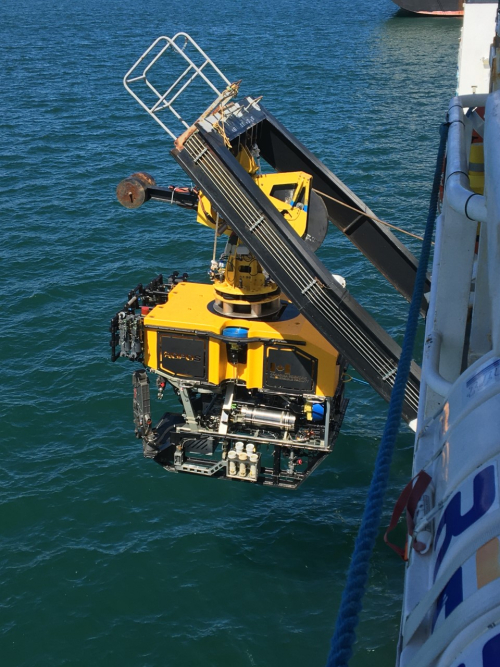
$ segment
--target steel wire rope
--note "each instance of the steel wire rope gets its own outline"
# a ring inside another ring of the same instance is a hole
[[[248,216],[248,212],[251,210],[257,218],[260,213],[250,200],[242,198],[240,190],[235,185],[220,168],[215,160],[212,165],[214,169],[218,167],[221,180],[226,176],[226,183],[232,186],[233,191],[236,196],[236,200],[230,201],[233,206],[246,221],[252,224],[256,221]],[[277,254],[283,245],[282,241],[276,233],[273,239],[270,233],[271,229],[268,225],[267,231],[268,236],[267,240],[270,244],[272,248]],[[303,279],[311,280],[311,274],[307,272],[304,268],[294,257],[295,269],[297,274],[302,273]],[[281,255],[282,259],[290,262],[290,257]],[[300,282],[294,281],[297,286],[301,287]],[[262,230],[258,229],[259,234],[263,234]],[[253,229],[250,233],[252,233],[257,236]],[[234,205],[239,202],[239,206]]]
[[[362,338],[358,334],[359,330],[352,326],[351,322],[334,301],[325,298],[316,302],[317,307],[321,306],[324,313],[330,319],[343,322],[343,327],[350,330],[352,337],[357,339],[361,343],[365,342],[365,357],[370,361],[370,357],[367,353],[366,342],[371,350],[378,358],[379,365],[381,361],[383,365],[380,369],[381,374],[394,373],[397,367],[397,360],[390,355],[384,356],[371,342],[362,331]],[[409,401],[415,407],[418,402],[418,390],[413,387],[413,385],[409,385],[408,391],[413,396],[413,401]],[[390,376],[388,384],[392,387],[395,378]],[[290,258],[280,253],[283,260],[289,261]],[[309,282],[313,279],[311,273],[307,274]],[[312,297],[315,286],[313,286],[309,291]],[[329,314],[327,307],[328,304],[333,311]],[[323,297],[326,293],[319,289],[319,292]],[[275,233],[268,225],[267,229]],[[372,356],[371,360],[373,364],[375,360]],[[359,344],[359,350],[364,349]],[[281,244],[277,246],[281,248]],[[299,287],[301,286],[295,281]],[[307,298],[311,301],[310,297]]]
[[[391,373],[395,370],[394,360],[387,357],[381,356],[377,349],[371,345],[371,352],[378,357],[379,367],[381,374],[385,371]],[[366,341],[371,342],[366,337],[362,338],[355,335],[352,337],[357,338],[359,349],[364,352],[365,358],[371,362],[376,367],[375,363],[376,359],[370,356],[366,347],[363,349],[360,343],[364,342],[366,345]],[[333,306],[333,320],[339,322],[338,318],[335,318],[335,315],[341,315],[341,311],[338,310],[335,303],[330,305]],[[343,316],[343,324],[344,328],[350,328],[351,332],[355,334],[357,330],[351,326],[346,327],[346,323],[350,325],[350,321]],[[328,311],[323,305],[322,310],[328,317]],[[283,260],[289,260],[289,256],[281,255]],[[387,366],[388,362],[392,362],[391,367],[387,371]],[[306,276],[310,279],[312,278],[310,273]],[[380,363],[381,361],[384,367],[380,368]],[[297,286],[302,286],[295,281],[294,281]],[[388,384],[392,386],[392,382]],[[332,318],[331,314],[329,319]]]
[[[226,183],[230,196],[232,193],[232,199],[227,198],[229,202],[242,217],[250,223],[254,223],[253,219],[248,217],[249,213],[248,209],[251,207],[247,204],[245,207],[245,202],[241,197],[241,195],[235,182],[228,178],[227,174],[222,169],[221,171],[220,166],[212,157],[213,164],[204,166],[201,160],[199,165],[205,173],[213,178],[215,177],[219,183]],[[258,215],[258,211],[252,206],[256,215]],[[217,169],[219,170],[217,174]]]
[[[203,169],[206,174],[213,177],[216,168],[219,168],[219,182],[223,182],[225,177],[225,183],[233,189],[233,199],[228,199],[228,201],[244,220],[251,225],[255,222],[255,218],[249,217],[249,211],[254,213],[254,217],[262,217],[258,209],[254,206],[250,200],[242,198],[241,194],[234,181],[229,180],[226,174],[220,169],[220,165],[215,160],[213,163],[213,172],[209,171],[208,167]],[[292,258],[295,264],[295,269],[297,274],[301,273],[305,279],[311,280],[311,274],[306,272],[303,266],[297,261],[295,257]],[[276,233],[274,237],[279,242],[273,244],[271,235],[269,234],[268,242],[270,243],[273,250],[278,253],[283,245],[282,241]],[[294,281],[298,288],[302,286],[299,282]],[[283,258],[290,262],[290,257],[282,256]],[[204,168],[200,159],[199,167]],[[256,235],[253,229],[249,232]],[[269,227],[268,232],[272,229]],[[294,274],[290,274],[292,278]]]
[[[337,322],[337,328],[342,327],[346,330],[350,330],[350,335],[358,341],[358,348],[379,372],[382,376],[387,373],[393,373],[397,366],[397,359],[385,356],[373,345],[363,332],[359,332],[351,323],[350,319],[340,310],[335,302],[329,304],[333,308],[333,312],[328,313],[328,309],[320,302],[323,307],[321,309],[327,318]],[[226,184],[232,191],[233,197],[228,202],[239,212],[243,219],[252,224],[256,221],[249,216],[252,211],[255,216],[259,216],[260,212],[248,198],[243,196],[234,181],[228,176],[210,153],[206,152],[199,164],[200,168],[204,167],[203,162],[210,160],[212,164],[202,170],[207,174]],[[263,225],[259,225],[256,229],[251,231],[256,237],[261,236],[269,243],[277,255],[281,257],[284,269],[292,261],[297,274],[302,274],[302,277],[310,283],[314,278],[296,259],[294,255],[285,255],[280,251],[283,245],[282,240],[270,226],[263,221]],[[196,148],[203,150],[203,144],[197,135],[193,135],[190,139],[192,143],[197,143]],[[294,273],[286,272],[297,287],[302,288],[301,283],[294,279]],[[414,390],[414,401],[416,395],[418,400],[418,393]],[[266,229],[267,235],[263,232],[262,226]],[[208,170],[212,166],[212,172]],[[388,380],[394,380],[391,376]],[[370,349],[371,355],[367,354]],[[387,383],[393,386],[392,382]]]
[[[418,321],[420,304],[422,299],[434,227],[448,127],[446,122],[440,129],[441,135],[423,243],[410,306],[400,360],[383,433],[365,506],[350,565],[327,661],[327,667],[347,667],[353,652],[353,647],[356,637],[355,630],[358,624],[368,577],[370,559],[378,533],[396,438],[399,428],[406,381],[409,374]]]
[[[397,368],[397,358],[388,353],[384,358],[378,348],[371,347],[377,351],[379,359],[381,358],[383,363],[377,367],[374,363],[374,368],[378,371],[384,382],[385,382],[392,388],[395,381],[395,372]],[[405,390],[405,394],[408,404],[416,410],[418,406],[419,394],[419,389],[409,379]],[[365,353],[365,358],[369,360],[370,359],[369,355]],[[317,308],[321,307],[316,303]],[[361,345],[358,349],[362,350]],[[334,308],[336,305],[334,302],[333,304]]]
[[[316,298],[314,305],[323,312],[324,316],[331,322],[339,324],[339,328],[343,326],[342,333],[346,333],[345,338],[349,332],[352,339],[358,342],[358,350],[363,352],[366,359],[372,362],[373,367],[380,371],[392,372],[393,368],[387,368],[387,362],[395,360],[383,356],[382,352],[375,346],[371,342],[365,335],[355,335],[362,332],[351,324],[351,320],[344,315],[335,302],[329,303],[322,299],[321,301]],[[313,297],[317,297],[311,288],[311,303]],[[370,351],[373,356],[369,356]],[[331,310],[327,309],[329,305]],[[346,331],[350,328],[350,332]]]
[[[368,342],[371,347],[371,349],[376,351],[377,355],[382,361],[382,366],[377,369],[383,377],[386,375],[385,381],[392,387],[394,385],[395,377],[395,372],[397,368],[397,364],[398,360],[389,353],[384,357],[381,351],[371,343],[370,339],[365,336],[363,340]],[[321,305],[324,312],[327,313],[326,305],[333,309],[332,318],[334,317],[333,313],[338,313],[343,314],[335,302],[331,300],[324,305],[323,301],[315,304],[319,307]],[[419,390],[413,386],[411,382],[407,385],[408,391],[413,396],[414,407],[418,404]],[[355,335],[354,337],[359,341],[361,338]],[[356,334],[359,331],[355,329]],[[314,294],[314,293],[311,289],[311,293]]]
[[[371,343],[371,341],[364,336],[361,338],[355,334],[359,333],[351,324],[349,319],[339,310],[334,302],[334,314],[341,317],[340,321],[345,329],[350,329],[351,337],[358,339],[359,350],[363,352],[366,359],[371,362],[374,367],[380,366],[377,370],[387,371],[387,362],[392,361],[391,367],[388,372],[391,373],[395,370],[394,360],[383,356]],[[249,222],[255,222],[248,215],[248,211],[253,210],[254,215],[259,215],[259,212],[248,199],[241,196],[241,192],[227,176],[218,163],[212,158],[212,166],[214,173],[204,169],[205,173],[213,177],[217,171],[221,181],[225,180],[227,185],[230,185],[236,198],[237,203],[233,200],[228,201],[238,210],[239,208],[240,215]],[[269,225],[266,226],[268,234],[267,239],[262,229],[256,229],[256,232],[251,232],[256,236],[260,235],[271,244],[276,254],[281,256],[285,267],[290,261],[291,257],[295,260],[294,256],[283,255],[280,251],[283,242]],[[313,278],[311,273],[307,273],[302,265],[294,261],[296,272],[300,269],[303,277],[307,279],[309,283]],[[289,276],[298,287],[302,287],[302,284],[293,279],[295,275],[287,272]],[[331,319],[332,315],[329,316],[328,310],[323,307],[322,309],[327,318]],[[366,344],[368,342],[371,353],[375,354],[375,358],[369,354]],[[278,240],[278,244],[272,242],[272,235]],[[203,147],[202,141],[198,141],[199,146]],[[200,167],[203,167],[202,161],[200,159]],[[337,319],[338,324],[340,319],[334,317],[333,320]],[[364,343],[364,349],[361,343]],[[382,363],[382,369],[379,368]],[[238,202],[239,206],[235,206]]]
[[[350,321],[334,302],[316,298],[315,304],[328,320],[332,322],[346,335],[350,329],[351,338],[357,340],[357,349],[374,368],[391,388],[394,386],[394,372],[397,367],[397,361],[390,355],[385,356],[371,342],[369,338],[353,326]],[[252,212],[257,217],[260,213],[249,199],[241,194],[235,183],[224,171],[212,155],[208,154],[206,160],[210,157],[212,172],[208,171],[211,165],[206,165],[205,172],[228,186],[229,203],[239,212],[243,219],[251,223],[255,222],[250,216]],[[303,278],[309,281],[313,280],[312,274],[306,271],[293,255],[285,255],[281,252],[282,240],[270,226],[264,217],[263,223],[251,232],[259,239],[259,235],[270,244],[274,251],[281,259],[284,268],[293,260],[297,274],[301,273]],[[412,383],[408,382],[405,391],[407,402],[413,409],[417,410],[419,393],[417,388],[413,387]],[[297,287],[301,288],[301,283],[294,279],[295,275],[286,270],[286,272]],[[312,304],[314,285],[307,299]],[[203,143],[196,137],[199,148],[203,149]],[[205,167],[200,159],[200,168]]]
[[[259,211],[255,208],[244,201],[241,197],[235,199],[227,197],[228,202],[242,218],[247,224],[247,229],[255,222],[255,218],[250,218],[250,213],[253,212],[255,217],[259,216]],[[280,255],[282,259],[290,262],[290,258],[279,252],[283,244],[274,242],[271,234],[265,235],[261,230],[257,229],[249,231],[260,240],[258,234],[262,235],[263,239],[267,241],[276,255]],[[295,262],[296,275],[302,272],[303,279],[311,279],[311,274],[306,272],[299,262]],[[213,177],[213,173],[204,168],[205,173]],[[295,280],[292,281],[299,287],[304,286]],[[234,183],[231,184],[237,193]],[[274,238],[281,241],[277,235]],[[288,274],[293,278],[295,274]],[[203,168],[201,164],[199,168]]]
[[[312,190],[322,197],[325,197],[351,210],[375,221],[383,225],[417,239],[423,242],[424,238],[397,226],[387,222],[365,211],[356,208],[350,205],[319,190],[312,188]]]
[[[391,374],[384,381],[392,388],[394,384],[394,377],[397,366],[397,359],[389,356],[385,357],[381,356],[382,353],[372,345],[371,349],[376,351],[378,357],[384,362],[385,366],[379,365],[378,369],[372,361],[374,367],[380,374],[383,377],[389,373]],[[410,382],[405,393],[407,396],[409,404],[415,409],[418,407],[418,400],[419,392]],[[366,352],[366,347],[365,349],[365,359],[370,360],[369,356]],[[319,309],[321,304],[315,303],[316,307]],[[321,308],[326,312],[329,312],[323,307]],[[357,349],[362,350],[361,345]],[[386,366],[390,363],[391,364],[389,368]],[[365,337],[365,340],[371,341]],[[334,302],[333,306],[337,306]],[[359,336],[357,340],[361,340]]]
[[[303,279],[304,277],[309,285],[313,278],[312,274],[304,269],[303,265],[296,261],[295,255],[284,255],[281,251],[283,244],[282,240],[268,224],[267,227],[267,235],[261,230],[262,224],[258,227],[250,232],[262,242],[267,241],[278,256],[279,255],[284,262],[289,262],[293,260],[295,264],[295,269],[297,274],[302,273]],[[256,221],[248,216],[248,209],[252,208],[255,216],[259,216],[259,211],[247,200],[247,204],[244,209],[236,206],[234,201],[229,201],[241,216],[251,223]],[[292,280],[299,287],[303,287],[302,283]],[[295,274],[291,273],[287,270],[287,274],[293,279]],[[240,198],[240,207],[242,199],[239,191],[235,189]],[[272,233],[274,233],[274,240],[272,234]],[[278,243],[275,242],[277,238]]]
[[[216,216],[214,232],[214,243],[213,247],[212,266],[217,262],[216,261],[217,247],[218,233],[219,221],[220,217],[218,213],[216,213]]]
[[[373,366],[391,387],[393,386],[393,374],[396,368],[395,360],[389,356],[384,357],[371,343],[371,341],[365,336],[356,335],[358,332],[351,324],[349,319],[340,311],[334,302],[329,304],[332,311],[329,313],[322,300],[316,302],[316,307],[320,306],[325,316],[331,321],[339,323],[339,317],[340,315],[343,328],[352,330],[351,337],[356,339],[358,343],[358,351],[363,353],[365,359],[370,362]],[[253,210],[254,215],[258,215],[258,211],[248,199],[242,197],[240,192],[236,189],[234,185],[217,163],[214,161],[213,167],[217,167],[222,182],[224,175],[227,185],[232,185],[233,197],[236,192],[238,202],[236,202],[232,198],[228,201],[238,210],[243,205],[243,209],[240,209],[240,214],[244,212],[243,218],[250,222],[247,212]],[[416,410],[418,403],[418,391],[408,384],[407,391],[407,403]],[[262,228],[266,227],[268,232],[268,243],[272,237],[270,232],[280,241],[279,237],[275,233],[270,226],[264,224],[260,230],[256,230],[255,236],[262,235],[264,239],[267,238]],[[273,245],[276,253],[280,255],[286,267],[286,261],[290,262],[290,257],[278,252],[278,248],[281,248],[282,244]],[[311,281],[311,274],[302,271],[303,275]],[[295,279],[294,283],[299,287],[302,287]],[[389,372],[392,377],[385,377]],[[205,173],[211,174],[205,168]],[[311,298],[307,297],[310,302],[312,302]],[[288,274],[292,278],[294,274]],[[200,162],[200,167],[204,166]],[[366,347],[368,342],[369,349]],[[386,367],[390,364],[389,369]],[[238,203],[239,206],[234,205]]]
[[[378,370],[382,373],[392,373],[396,367],[396,360],[388,355],[384,356],[382,352],[377,347],[373,345],[368,337],[361,332],[362,336],[353,336],[360,342],[368,343],[368,347],[365,346],[365,350],[371,349],[377,356],[379,362],[379,366]],[[319,301],[316,299],[315,305],[323,310],[326,316],[330,315],[330,319],[333,321],[336,315],[344,315],[337,305],[334,301]],[[318,296],[311,289],[311,298]],[[356,333],[360,331],[354,327],[351,327]],[[332,310],[331,311],[327,310],[329,306]],[[350,323],[352,321],[346,320]]]

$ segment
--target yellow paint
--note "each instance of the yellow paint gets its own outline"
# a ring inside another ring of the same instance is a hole
[[[248,329],[248,338],[254,337],[302,342],[306,344],[298,346],[298,350],[314,357],[318,360],[317,369],[317,384],[313,393],[318,396],[334,396],[339,380],[338,353],[302,315],[278,322],[230,318],[216,314],[208,307],[213,301],[213,286],[187,282],[176,285],[169,294],[167,303],[155,307],[144,319],[145,334],[144,347],[144,364],[158,371],[159,365],[157,350],[157,330],[180,330],[186,332],[201,331],[221,335],[225,327],[242,327]],[[264,358],[265,346],[263,342],[248,343],[246,363],[234,366],[227,360],[227,348],[225,342],[210,337],[208,348],[208,382],[215,386],[235,376],[249,388],[262,388],[263,384],[265,359]]]
[[[307,227],[307,210],[303,209],[308,206],[311,192],[312,177],[304,172],[283,172],[253,176],[255,182],[300,237],[305,235]],[[197,222],[214,230],[217,213],[206,196],[200,191],[197,213]],[[291,195],[287,201],[282,201],[271,194],[278,186],[290,185]],[[240,152],[239,156],[246,170],[254,168],[248,160],[248,154]],[[219,228],[223,228],[225,234],[231,234],[229,230],[222,219],[219,224]],[[250,159],[255,163],[250,154]],[[251,171],[251,176],[255,172]]]
[[[500,544],[499,539],[495,537],[476,551],[476,567],[477,585],[478,589],[492,582],[500,577]]]
[[[283,172],[256,176],[254,180],[257,184],[300,237],[304,236],[307,226],[307,211],[302,208],[308,206],[310,197],[312,178],[310,175],[300,171],[298,172]],[[277,186],[291,185],[293,189],[293,194],[287,201],[283,201],[275,197],[271,194]]]
[[[240,149],[238,155],[235,157],[238,161],[249,174],[252,175],[256,174],[259,168],[250,151],[247,147],[243,145]]]
[[[470,186],[473,191],[478,194],[484,194],[484,147],[483,143],[471,143],[469,162],[469,176]]]
[[[241,246],[238,246],[232,256],[228,258],[223,281],[215,283],[215,289],[220,293],[230,295],[234,300],[234,297],[240,297],[243,302],[247,303],[244,296],[248,295],[253,296],[262,295],[262,301],[265,301],[268,294],[277,291],[277,286],[273,281],[267,283],[260,264],[256,258],[250,253],[243,255],[237,252]],[[237,300],[232,303],[239,303]]]

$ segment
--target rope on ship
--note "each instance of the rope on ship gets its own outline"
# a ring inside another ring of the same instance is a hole
[[[423,242],[424,238],[406,230],[402,228],[382,220],[374,215],[367,212],[359,209],[350,205],[319,190],[314,188],[311,189],[322,197],[325,197],[344,207],[349,209],[361,215],[363,215],[389,228],[407,235],[419,240]]]
[[[369,572],[369,563],[379,529],[384,499],[388,483],[391,463],[396,439],[399,429],[406,384],[408,379],[418,321],[419,310],[422,299],[436,215],[442,169],[448,132],[448,124],[444,123],[439,130],[441,136],[424,238],[409,311],[401,355],[389,405],[387,417],[377,457],[360,528],[357,537],[337,618],[335,632],[331,641],[331,646],[327,661],[327,667],[346,667],[352,655],[356,637],[355,630],[358,624]]]

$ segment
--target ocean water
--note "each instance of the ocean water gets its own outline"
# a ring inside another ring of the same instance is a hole
[[[148,170],[162,186],[187,180],[170,156],[171,140],[127,94],[120,81],[127,70],[156,36],[185,30],[195,38],[231,80],[243,78],[242,92],[264,96],[265,105],[339,176],[379,217],[418,233],[423,232],[441,121],[454,90],[460,21],[453,19],[426,19],[400,14],[391,0],[320,2],[316,0],[190,1],[2,0],[0,11],[1,94],[0,167],[3,176],[1,266],[2,289],[0,515],[0,664],[5,667],[84,666],[299,666],[324,664],[387,408],[368,386],[349,384],[350,406],[334,453],[296,493],[165,473],[144,457],[133,433],[130,377],[134,364],[109,362],[108,327],[110,317],[122,306],[129,288],[162,272],[187,271],[193,280],[205,280],[212,247],[212,234],[197,227],[190,213],[153,202],[134,212],[123,209],[114,198],[117,182],[134,171]],[[352,666],[394,664],[404,566],[383,543],[382,531],[375,550]],[[333,228],[318,255],[332,271],[344,275],[354,296],[401,342],[408,305],[342,235]],[[411,473],[412,435],[403,428],[397,444],[384,520]],[[156,418],[174,401],[153,404]],[[420,242],[408,238],[407,245],[418,255]]]

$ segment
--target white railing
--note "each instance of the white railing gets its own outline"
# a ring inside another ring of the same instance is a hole
[[[443,398],[460,375],[463,365],[471,296],[477,230],[479,221],[485,227],[487,217],[486,200],[484,196],[473,192],[469,184],[469,153],[473,122],[472,117],[464,114],[463,107],[484,106],[488,95],[468,95],[453,98],[450,103],[448,116],[450,124],[448,140],[444,198],[441,213],[436,224],[436,241],[432,274],[433,289],[431,296],[426,326],[426,342],[423,369],[423,394],[426,398],[426,405],[421,404],[419,414],[420,424],[442,405]]]
[[[186,33],[180,32],[171,38],[163,36],[156,39],[126,74],[123,81],[126,89],[158,124],[175,140],[181,132],[177,132],[166,125],[160,114],[165,111],[171,112],[183,130],[190,128],[200,114],[195,112],[190,120],[185,118],[178,106],[179,99],[193,82],[204,84],[204,93],[209,95],[213,105],[213,99],[222,104],[228,101],[233,95],[226,93],[232,84],[193,39]],[[165,69],[165,56],[169,58],[168,65]],[[155,82],[157,78],[161,80],[162,86]],[[200,103],[199,95],[197,94],[196,104]],[[169,81],[165,85],[164,78]]]

